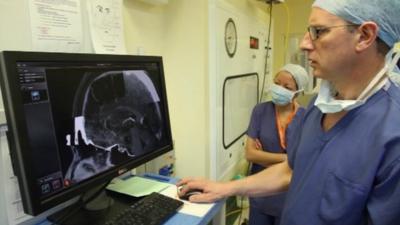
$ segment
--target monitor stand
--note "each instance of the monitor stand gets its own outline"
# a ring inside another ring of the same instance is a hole
[[[109,208],[114,204],[114,199],[107,195],[108,194],[104,191],[106,190],[102,190],[98,197],[90,201],[86,204],[83,206],[85,210],[92,211],[98,211],[105,210]],[[84,199],[83,201],[85,201]]]
[[[84,205],[81,203],[86,200],[83,196],[82,200],[51,215],[47,219],[54,224],[61,225],[104,225],[106,221],[113,217],[125,209],[133,204],[141,198],[134,197],[104,190],[95,198]]]

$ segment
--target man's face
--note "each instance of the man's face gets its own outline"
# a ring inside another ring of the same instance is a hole
[[[342,19],[319,8],[313,7],[309,19],[309,26],[317,28],[319,31],[316,39],[312,40],[310,34],[307,32],[304,36],[300,46],[301,49],[308,52],[308,54],[310,65],[314,70],[314,76],[331,81],[339,80],[341,76],[346,76],[350,71],[352,63],[354,63],[355,50],[354,48],[356,43],[355,32],[350,31],[348,26],[346,26],[348,23]]]

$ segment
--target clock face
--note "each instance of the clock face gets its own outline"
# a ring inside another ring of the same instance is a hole
[[[225,26],[225,46],[227,53],[230,56],[228,57],[233,57],[235,54],[237,47],[237,34],[236,27],[234,21],[230,18],[229,18]]]

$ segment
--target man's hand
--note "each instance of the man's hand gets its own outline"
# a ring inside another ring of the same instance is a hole
[[[203,193],[190,196],[189,201],[191,202],[204,203],[208,203],[215,202],[230,195],[231,190],[228,183],[216,182],[204,179],[194,178],[184,178],[176,184],[178,187],[178,196],[182,196],[186,193],[191,190],[196,189],[202,190]]]

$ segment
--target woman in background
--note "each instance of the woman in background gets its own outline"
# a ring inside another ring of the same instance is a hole
[[[308,81],[308,75],[304,68],[298,65],[292,64],[286,64],[276,75],[270,90],[272,101],[264,102],[259,104],[254,107],[247,133],[248,136],[246,144],[246,159],[252,163],[251,174],[257,173],[270,165],[281,162],[287,159],[287,145],[290,144],[290,133],[295,131],[295,124],[303,118],[305,111],[295,100],[299,93],[303,91],[307,85]],[[250,202],[249,225],[278,225],[283,207],[285,198],[285,193],[280,194],[267,197],[262,197],[250,198]]]

